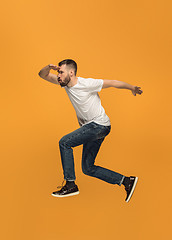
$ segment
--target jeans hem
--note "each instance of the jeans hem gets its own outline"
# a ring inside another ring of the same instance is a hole
[[[120,187],[125,177],[124,174],[119,184]]]
[[[75,181],[76,179],[73,180],[69,179],[65,179],[63,180],[70,181]]]

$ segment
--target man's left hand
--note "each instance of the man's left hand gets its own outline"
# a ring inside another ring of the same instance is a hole
[[[143,92],[140,87],[136,86],[134,86],[133,90],[131,90],[133,95],[136,96],[136,94],[142,94]]]

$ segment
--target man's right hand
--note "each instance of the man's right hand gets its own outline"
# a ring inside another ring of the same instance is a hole
[[[58,70],[58,66],[57,66],[53,64],[49,64],[49,67],[54,70]]]
[[[41,69],[39,73],[38,73],[40,77],[52,83],[60,85],[59,84],[61,83],[59,83],[57,78],[59,77],[55,74],[51,73],[50,72],[51,69],[55,70],[59,69],[59,67],[53,64],[50,64]]]

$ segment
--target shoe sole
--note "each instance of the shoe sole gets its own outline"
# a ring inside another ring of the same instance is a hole
[[[54,194],[52,193],[51,195],[55,197],[67,197],[77,195],[80,193],[78,192],[73,193],[64,195],[60,195]]]
[[[130,193],[126,201],[126,202],[130,202],[128,201],[130,200],[133,193],[135,189],[138,179],[138,177],[136,177],[132,188]]]

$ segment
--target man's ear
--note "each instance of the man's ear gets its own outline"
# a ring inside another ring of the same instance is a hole
[[[74,70],[72,68],[69,73],[70,77],[73,77],[74,75]]]

